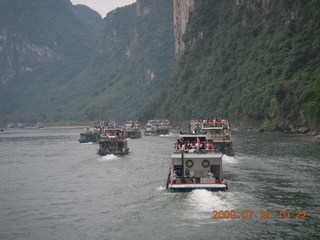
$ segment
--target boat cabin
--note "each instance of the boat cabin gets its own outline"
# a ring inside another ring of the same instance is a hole
[[[173,153],[172,156],[171,168],[172,170],[171,175],[176,177],[175,183],[218,183],[222,182],[223,178],[222,173],[222,154],[216,153],[199,154],[191,153]]]

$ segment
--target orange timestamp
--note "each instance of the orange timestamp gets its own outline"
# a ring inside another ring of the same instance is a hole
[[[285,211],[279,211],[273,212],[269,210],[267,211],[263,210],[259,211],[247,210],[242,211],[228,210],[216,210],[212,211],[213,214],[212,219],[268,219],[277,218],[275,217],[282,219],[308,219],[307,214],[309,213],[305,210],[291,211],[283,210]]]

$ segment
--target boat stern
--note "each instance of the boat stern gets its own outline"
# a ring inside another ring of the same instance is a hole
[[[223,182],[225,183],[169,183],[168,186],[168,191],[171,192],[190,192],[197,189],[204,189],[210,191],[215,191],[213,192],[220,191],[224,191],[228,190],[228,186],[227,183]]]

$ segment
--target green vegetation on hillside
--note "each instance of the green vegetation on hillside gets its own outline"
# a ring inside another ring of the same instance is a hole
[[[84,122],[97,119],[131,119],[136,111],[151,99],[160,86],[168,79],[173,59],[174,49],[172,6],[172,0],[140,0],[140,7],[141,14],[137,16],[136,4],[112,11],[104,20],[98,31],[94,28],[88,26],[95,18],[95,12],[88,9],[80,9],[71,5],[70,0],[35,0],[31,1],[11,0],[5,0],[0,3],[0,35],[5,32],[6,38],[0,36],[0,49],[3,47],[0,57],[0,72],[12,79],[1,85],[0,90],[0,125],[4,126],[9,122],[22,122],[26,125],[32,125],[39,121],[49,124],[71,124]]]
[[[0,23],[1,35],[0,44],[1,50],[0,63],[1,80],[7,80],[1,82],[0,95],[0,109],[1,113],[0,124],[4,125],[10,122],[22,122],[27,125],[34,124],[39,121],[54,121],[53,117],[61,121],[72,119],[63,107],[69,104],[59,97],[71,91],[65,87],[65,83],[77,76],[87,63],[93,50],[95,33],[72,11],[71,2],[64,0],[35,0],[31,1],[5,0],[0,2],[0,13],[1,19]],[[68,119],[59,117],[67,115]]]
[[[169,77],[173,60],[174,54],[173,19],[172,12],[172,1],[168,0],[155,1],[151,0],[140,1],[142,14],[137,16],[137,10],[135,5],[120,8],[113,12],[109,13],[103,21],[102,29],[99,35],[96,47],[96,52],[88,65],[75,81],[70,82],[70,88],[73,88],[73,96],[69,100],[83,119],[93,120],[94,119],[111,119],[124,120],[133,118],[134,114],[147,102],[149,101]]]
[[[196,2],[196,9],[192,12],[184,38],[187,48],[179,64],[177,72],[160,92],[155,100],[140,112],[141,119],[147,119],[161,117],[179,121],[192,118],[201,118],[211,116],[221,116],[230,118],[234,124],[240,127],[262,127],[267,129],[292,130],[306,131],[305,126],[309,126],[316,130],[320,127],[320,90],[319,86],[320,56],[320,2],[315,0],[311,1],[260,1],[256,2],[244,1],[236,5],[235,1],[223,1],[203,0]]]

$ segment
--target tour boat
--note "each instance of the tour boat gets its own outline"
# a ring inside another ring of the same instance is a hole
[[[141,136],[140,123],[139,125],[138,121],[132,120],[130,120],[126,122],[124,126],[124,137],[132,139],[141,138],[142,134]]]
[[[97,153],[101,156],[110,155],[108,154],[120,155],[120,156],[128,154],[129,151],[127,139],[124,136],[123,130],[119,128],[114,128],[112,129],[106,129],[104,134],[100,136],[98,143],[99,143],[99,148]]]
[[[188,192],[197,189],[205,189],[211,191],[225,191],[229,188],[223,178],[222,159],[223,154],[212,148],[212,140],[207,140],[207,134],[180,134],[181,139],[178,139],[175,145],[175,152],[172,154],[171,159],[170,168],[167,181],[167,190],[170,192]]]
[[[144,136],[154,136],[165,135],[169,134],[170,128],[171,128],[171,124],[169,120],[165,119],[162,119],[158,120],[148,120],[147,124],[146,124]]]
[[[190,131],[194,134],[198,133],[205,134],[206,134],[206,138],[213,141],[214,148],[218,150],[220,152],[229,156],[233,156],[234,155],[233,146],[232,148],[231,130],[229,121],[227,119],[213,118],[214,119],[192,120],[190,126]]]
[[[103,130],[104,125],[104,121],[92,121],[90,125],[88,127],[84,128],[83,132],[80,133],[79,143],[88,143],[92,142],[93,143],[97,143],[101,134]]]
[[[99,139],[100,134],[100,130],[97,129],[92,127],[88,127],[84,129],[84,131],[80,133],[79,143],[88,143],[92,142],[93,143],[97,143]]]

